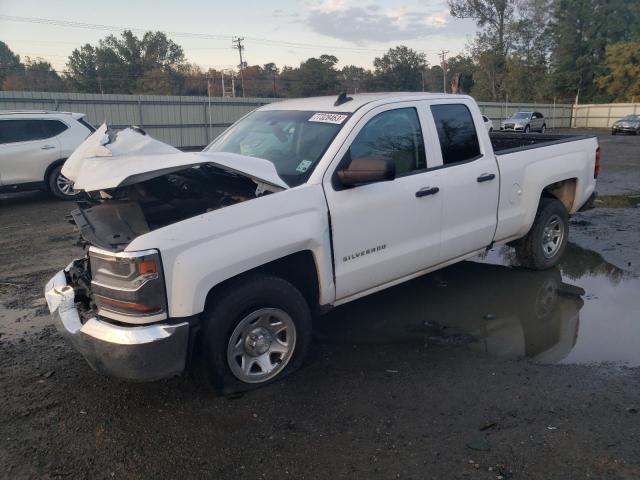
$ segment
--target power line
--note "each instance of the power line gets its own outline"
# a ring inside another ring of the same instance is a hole
[[[93,30],[112,31],[130,30],[134,32],[145,32],[153,29],[137,27],[100,24],[95,24],[83,22],[37,17],[29,17],[5,15],[0,15],[0,20],[16,22],[30,23],[75,28],[81,28]],[[258,44],[267,45],[279,45],[298,48],[320,49],[326,51],[333,49],[339,50],[359,52],[374,52],[381,53],[385,50],[362,47],[355,47],[331,45],[323,45],[279,40],[257,37],[245,37],[247,41]],[[193,32],[163,31],[168,35],[175,37],[192,38],[210,40],[229,40],[234,41],[235,36],[198,33]],[[437,51],[426,51],[433,54]]]

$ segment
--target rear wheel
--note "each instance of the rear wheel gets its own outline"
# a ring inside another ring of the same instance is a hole
[[[279,380],[300,367],[307,352],[311,337],[311,316],[310,309],[304,297],[294,286],[281,278],[269,275],[255,275],[241,282],[237,282],[218,294],[204,315],[204,329],[201,346],[202,367],[209,383],[220,393],[227,394],[249,390]]]
[[[555,198],[541,198],[538,210],[532,226],[528,234],[516,243],[516,254],[522,266],[533,269],[542,270],[550,268],[558,264],[566,248],[568,233],[568,214],[563,204]]]
[[[544,123],[541,128],[540,134],[541,132],[542,134],[545,133],[546,129],[546,125]]]
[[[79,192],[73,189],[73,182],[65,177],[61,172],[63,164],[62,163],[52,168],[47,179],[47,184],[49,192],[56,197],[65,200],[74,200],[78,198]]]

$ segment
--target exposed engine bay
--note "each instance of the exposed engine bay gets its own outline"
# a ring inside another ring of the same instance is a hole
[[[84,242],[107,250],[116,251],[122,250],[135,238],[150,231],[208,212],[258,197],[281,189],[276,187],[259,183],[243,175],[231,172],[211,164],[201,164],[130,185],[87,194],[87,199],[77,203],[79,208],[71,212],[71,216],[78,227]]]

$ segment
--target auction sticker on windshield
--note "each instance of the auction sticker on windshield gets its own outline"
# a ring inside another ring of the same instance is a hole
[[[348,118],[348,114],[324,113],[316,113],[307,121],[314,122],[329,123],[336,124],[340,124],[344,122],[344,120]]]

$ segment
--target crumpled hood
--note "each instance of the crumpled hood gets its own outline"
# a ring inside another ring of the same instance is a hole
[[[78,147],[66,161],[62,169],[62,174],[72,181],[76,190],[92,191],[108,189],[137,183],[189,167],[210,163],[226,170],[245,175],[258,183],[265,183],[286,189],[290,187],[279,177],[273,164],[268,160],[231,153],[217,152],[183,152],[130,127],[111,136],[107,131],[107,125],[103,124]]]

